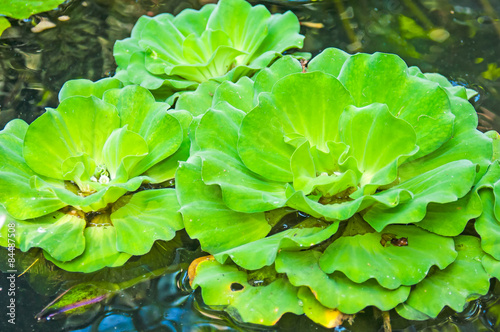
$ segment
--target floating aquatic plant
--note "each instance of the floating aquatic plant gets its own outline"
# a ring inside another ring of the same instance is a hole
[[[30,125],[21,120],[12,120],[0,134],[0,153],[3,161],[0,167],[0,202],[8,212],[7,221],[2,228],[1,244],[7,247],[7,225],[14,221],[16,246],[24,251],[36,247],[43,249],[46,257],[60,267],[70,271],[91,272],[102,268],[122,265],[133,255],[142,255],[148,252],[156,240],[169,240],[183,227],[175,192],[171,186],[177,164],[189,146],[186,129],[191,120],[190,114],[182,111],[167,112],[168,104],[156,103],[149,90],[136,86],[117,88],[121,83],[114,79],[106,79],[96,83],[80,80],[68,82],[60,93],[61,104],[55,109],[49,109]]]
[[[327,49],[311,61],[305,69],[292,57],[284,57],[252,78],[242,78],[237,83],[225,82],[219,86],[201,85],[196,91],[180,96],[177,107],[189,109],[198,117],[192,130],[192,152],[189,160],[181,165],[176,174],[177,192],[188,235],[200,240],[203,249],[214,255],[210,262],[202,262],[193,268],[193,286],[202,286],[204,299],[210,305],[224,305],[232,316],[248,322],[260,323],[246,315],[256,308],[212,299],[210,288],[222,277],[218,269],[235,268],[241,273],[256,274],[271,267],[275,277],[269,287],[285,277],[296,289],[289,294],[312,294],[317,308],[322,308],[313,319],[331,327],[331,322],[319,319],[328,310],[338,310],[344,314],[353,314],[370,305],[385,311],[397,307],[400,314],[410,319],[434,318],[446,305],[461,311],[467,301],[488,291],[489,277],[480,262],[485,256],[477,238],[461,235],[469,220],[481,216],[482,210],[479,188],[488,176],[487,170],[494,158],[494,147],[490,136],[477,131],[477,114],[467,99],[474,93],[462,87],[454,87],[440,74],[423,74],[415,67],[409,67],[397,56],[383,53],[349,55],[337,49]],[[291,229],[280,229],[280,218],[295,211],[304,217],[292,219]],[[467,267],[473,267],[475,273],[470,283],[460,282],[468,277]],[[247,288],[260,286],[244,284],[245,295],[256,291]],[[450,283],[445,290],[434,286],[442,282]],[[295,312],[294,307],[276,312]],[[203,107],[191,107],[198,100]]]
[[[282,52],[303,45],[297,18],[290,12],[272,15],[263,5],[253,6],[242,0],[221,0],[218,4],[185,11],[175,17],[169,14],[140,18],[130,38],[117,42],[113,51],[118,65],[116,78],[92,82],[85,80],[68,81],[59,94],[60,106],[49,110],[30,125],[18,119],[9,123],[0,135],[0,215],[0,245],[9,246],[9,234],[15,235],[15,245],[23,251],[39,247],[47,260],[68,271],[90,272],[123,265],[132,255],[145,255],[163,241],[170,241],[183,226],[210,256],[193,261],[188,273],[193,288],[201,287],[205,304],[224,310],[238,321],[274,326],[284,313],[302,314],[331,329],[370,305],[384,311],[393,309],[409,320],[434,319],[446,305],[460,312],[468,301],[488,292],[490,276],[500,277],[498,180],[500,176],[498,134],[477,132],[477,115],[468,100],[475,92],[452,85],[440,74],[425,74],[415,67],[409,67],[397,56],[383,53],[350,55],[337,49],[327,49],[306,65]],[[120,289],[133,283],[78,284],[39,313],[39,319],[80,312],[113,296]],[[167,103],[155,102],[155,97],[167,98],[180,91],[173,111]],[[478,238],[465,229],[469,221],[475,218]]]
[[[479,196],[483,209],[481,216],[475,221],[475,228],[481,239],[481,247],[488,254],[483,257],[483,264],[486,270],[490,274],[498,279],[500,275],[500,202],[499,197],[500,191],[500,169],[499,160],[497,159],[491,165],[487,173],[476,187],[475,194]],[[492,133],[491,133],[498,149],[498,133]]]
[[[263,5],[252,6],[244,0],[222,0],[217,5],[209,4],[198,11],[189,9],[182,11],[179,15],[163,14],[153,17],[142,16],[133,28],[131,37],[117,42],[114,48],[114,54],[118,67],[116,77],[126,83],[138,84],[151,90],[162,90],[163,95],[168,96],[171,91],[194,89],[199,83],[214,79],[220,81],[230,79],[235,80],[244,75],[252,74],[257,70],[265,67],[285,50],[302,47],[303,36],[299,34],[299,23],[297,17],[290,12],[272,15]]]
[[[21,1],[17,0],[13,0],[6,2],[2,2],[0,5],[0,15],[4,15],[10,17],[18,19],[28,19],[31,15],[51,10],[57,8],[57,6],[64,2],[64,0],[48,0],[44,1],[24,0]]]
[[[466,89],[461,96],[452,95],[451,89],[442,87],[407,65],[397,56],[379,53],[373,55],[361,54],[350,56],[340,50],[329,49],[311,61],[307,73],[300,72],[300,62],[286,56],[251,79],[243,78],[237,83],[226,82],[216,89],[208,109],[193,132],[193,152],[188,163],[183,164],[177,174],[179,197],[188,232],[199,240],[206,251],[214,253],[236,246],[264,236],[271,230],[264,212],[287,206],[328,221],[347,220],[358,212],[375,230],[380,231],[387,225],[415,223],[440,235],[453,236],[461,234],[468,220],[481,214],[477,204],[469,204],[469,192],[486,170],[492,158],[492,143],[489,137],[476,130],[477,120],[474,109],[466,99]],[[445,221],[440,211],[453,204]],[[206,201],[215,211],[198,208]],[[226,219],[223,205],[232,216]],[[271,84],[261,84],[261,75]],[[216,235],[214,230],[223,230],[224,234]],[[249,230],[238,233],[239,226]],[[222,205],[215,209],[215,201]]]

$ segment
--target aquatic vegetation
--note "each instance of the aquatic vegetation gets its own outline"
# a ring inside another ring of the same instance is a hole
[[[435,318],[446,306],[460,312],[469,301],[487,293],[491,277],[500,277],[500,206],[497,199],[500,174],[498,133],[479,133],[476,111],[468,101],[476,92],[453,84],[440,74],[424,74],[395,55],[382,53],[351,55],[333,47],[325,50],[308,63],[281,52],[303,46],[297,18],[290,12],[272,15],[263,5],[253,6],[242,0],[221,0],[218,5],[206,5],[199,11],[188,9],[177,15],[143,16],[136,24],[130,38],[117,42],[113,51],[118,65],[117,76],[98,81],[78,80],[68,81],[59,93],[59,107],[48,110],[30,125],[21,120],[11,121],[0,134],[0,224],[0,245],[12,248],[13,243],[31,258],[43,252],[41,275],[51,274],[52,263],[65,270],[58,273],[86,272],[81,279],[36,315],[41,320],[72,314],[79,316],[103,305],[126,288],[167,271],[167,266],[179,258],[172,253],[181,244],[182,228],[210,254],[192,261],[188,273],[191,287],[200,288],[205,305],[227,312],[236,321],[274,326],[286,312],[305,316],[330,329],[370,306],[386,312],[393,309],[409,321]],[[138,270],[126,280],[106,280],[109,275],[121,276],[130,257],[143,256],[128,262]],[[407,28],[417,24],[404,18]],[[199,251],[189,254],[189,260],[199,256]]]
[[[31,15],[51,10],[55,8],[59,5],[65,1],[63,0],[48,0],[44,1],[22,0],[11,0],[7,2],[2,2],[0,5],[0,15],[4,15],[10,17],[18,19],[25,19],[30,17]]]
[[[185,154],[187,136],[186,129],[192,118],[187,112],[177,111],[167,112],[168,105],[156,102],[149,91],[136,85],[118,89],[120,82],[114,79],[106,79],[94,84],[86,80],[68,82],[60,92],[61,104],[55,109],[49,109],[29,126],[22,120],[12,120],[0,134],[0,152],[3,161],[0,170],[0,202],[8,212],[7,221],[2,228],[1,245],[7,246],[7,225],[14,223],[16,246],[25,251],[33,247],[43,248],[45,257],[67,271],[91,272],[107,266],[120,266],[133,255],[142,255],[148,252],[156,240],[171,240],[183,226],[175,193],[171,183],[178,162]]]
[[[327,49],[302,69],[299,62],[290,57],[284,57],[251,79],[243,78],[236,83],[224,82],[207,96],[208,84],[180,97],[177,104],[183,108],[199,99],[207,112],[197,111],[196,128],[191,129],[193,144],[190,158],[179,167],[176,176],[177,193],[188,234],[200,241],[202,248],[214,256],[193,266],[193,285],[202,287],[205,301],[210,305],[223,305],[235,319],[262,324],[273,324],[279,317],[260,322],[246,315],[256,307],[239,305],[236,296],[229,302],[211,295],[216,283],[232,269],[249,275],[263,273],[267,275],[266,288],[288,279],[287,289],[295,303],[310,291],[314,296],[308,298],[315,308],[323,308],[311,317],[318,322],[326,311],[337,310],[344,314],[354,314],[370,305],[385,311],[395,308],[401,316],[414,320],[433,318],[447,305],[460,312],[470,298],[488,292],[490,276],[480,264],[484,254],[477,237],[462,235],[469,220],[482,215],[481,200],[477,192],[488,177],[487,170],[494,158],[494,146],[490,136],[477,131],[477,114],[467,99],[475,93],[462,87],[454,87],[440,74],[423,74],[415,67],[409,67],[397,56],[383,53],[349,55],[337,49]],[[240,281],[232,281],[242,285],[245,298],[256,291]],[[290,218],[284,229],[279,220],[297,212],[304,217]],[[291,306],[275,313],[296,312]],[[447,282],[448,288],[436,287],[443,282]]]
[[[126,83],[138,84],[151,90],[163,90],[155,92],[168,96],[174,91],[193,89],[200,83],[212,79],[219,81],[231,79],[236,80],[242,76],[252,74],[257,70],[265,67],[285,50],[302,47],[303,36],[299,34],[299,23],[297,17],[290,12],[272,15],[263,5],[252,6],[244,0],[222,0],[216,5],[210,4],[197,11],[189,9],[185,10],[175,17],[170,14],[163,14],[153,17],[142,16],[133,29],[131,37],[115,43],[114,54],[118,67],[116,77]]]
[[[183,164],[177,174],[178,192],[188,232],[200,240],[203,248],[212,254],[225,249],[210,246],[224,242],[227,249],[246,243],[245,238],[260,230],[256,238],[264,237],[270,230],[264,212],[287,206],[328,221],[345,220],[360,212],[368,223],[378,231],[391,224],[415,223],[440,235],[453,236],[460,234],[471,217],[462,213],[453,215],[455,219],[445,226],[436,212],[446,203],[467,205],[467,194],[486,170],[492,157],[492,144],[490,138],[476,130],[477,120],[473,107],[465,100],[467,91],[463,87],[443,88],[414,69],[409,69],[397,56],[385,54],[360,54],[351,56],[337,49],[328,49],[310,62],[307,73],[300,72],[300,63],[290,57],[285,57],[257,75],[253,81],[243,77],[237,84],[226,82],[216,89],[209,110],[200,118],[197,128],[192,130],[194,146],[188,163]],[[212,207],[214,198],[235,215],[224,222],[224,212],[218,207],[213,213],[194,208],[209,200]],[[222,239],[211,233],[213,227],[226,230]],[[239,227],[248,228],[243,237],[236,234]],[[261,78],[266,78],[267,86],[261,84]],[[469,212],[478,216],[481,210]],[[226,234],[234,229],[233,237]],[[205,221],[196,224],[197,218]]]

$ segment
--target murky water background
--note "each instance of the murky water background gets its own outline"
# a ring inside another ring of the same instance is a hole
[[[500,0],[353,0],[293,1],[258,1],[274,12],[293,11],[302,22],[302,33],[306,35],[304,50],[316,54],[326,47],[333,46],[352,52],[396,52],[410,65],[417,65],[425,72],[440,72],[455,83],[476,89],[480,94],[473,102],[480,115],[481,130],[500,129]],[[191,292],[185,271],[191,260],[202,255],[196,243],[179,234],[181,249],[167,247],[149,257],[134,260],[123,268],[113,272],[108,269],[93,275],[58,273],[57,268],[41,259],[24,275],[17,279],[17,306],[15,327],[7,323],[4,309],[6,296],[0,292],[0,331],[164,331],[327,331],[305,318],[286,313],[276,327],[268,328],[234,323],[225,315],[204,306],[198,292]],[[78,78],[96,79],[113,75],[115,66],[111,50],[115,40],[128,37],[135,22],[142,15],[154,15],[164,12],[177,13],[186,8],[200,8],[207,0],[75,0],[66,2],[56,10],[34,16],[28,20],[11,20],[12,27],[0,37],[0,129],[11,119],[21,118],[31,123],[47,107],[57,107],[57,92],[66,80]],[[423,322],[408,322],[391,313],[393,331],[500,331],[500,283],[494,282],[488,295],[470,303],[463,313],[457,314],[446,310],[435,320]],[[39,323],[34,317],[62,291],[79,282],[102,280],[122,284],[131,279],[140,279],[145,274],[145,280],[126,289],[106,303],[96,305],[83,314],[48,322]],[[335,331],[382,331],[382,317],[370,308],[357,316],[353,324],[346,323]],[[39,251],[26,254],[18,252],[16,257],[20,272],[41,257]],[[5,262],[6,251],[0,252],[0,269]],[[0,278],[0,287],[6,289],[6,275]]]

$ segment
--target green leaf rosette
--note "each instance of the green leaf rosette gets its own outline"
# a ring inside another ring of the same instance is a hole
[[[262,69],[252,77],[242,77],[237,82],[225,81],[221,83],[213,81],[208,81],[201,84],[197,87],[195,91],[188,91],[180,95],[175,104],[175,109],[187,110],[195,116],[201,115],[207,112],[211,107],[223,102],[227,103],[232,106],[247,113],[257,105],[259,92],[270,92],[276,81],[289,74],[302,72],[302,66],[300,62],[292,56],[286,55],[275,61],[270,67]]]
[[[458,94],[407,67],[398,56],[380,53],[349,55],[337,49],[327,49],[311,61],[306,73],[301,71],[299,62],[290,57],[284,57],[251,79],[243,78],[236,83],[226,82],[214,89],[211,97],[201,98],[205,111],[200,108],[193,113],[200,114],[192,130],[193,147],[190,159],[177,172],[178,194],[188,233],[200,241],[204,249],[213,254],[256,240],[270,230],[263,212],[287,206],[317,218],[332,222],[346,220],[358,212],[378,233],[391,224],[415,224],[438,235],[455,236],[461,233],[469,220],[482,214],[477,198],[468,194],[485,172],[492,159],[492,139],[476,130],[477,116],[465,93]],[[197,97],[208,92],[200,90],[180,98],[177,107],[187,109]],[[211,213],[200,212],[192,202],[215,201],[221,206]],[[252,234],[239,235],[237,227],[255,230]],[[200,188],[194,195],[189,191],[194,183]],[[224,234],[213,237],[213,229],[224,230]]]
[[[222,0],[216,5],[206,5],[199,11],[188,9],[175,16],[168,14],[161,14],[152,18],[145,16],[141,17],[134,27],[130,38],[115,42],[114,54],[118,67],[116,77],[126,83],[138,84],[167,97],[174,91],[193,90],[201,83],[212,79],[218,81],[235,80],[267,66],[285,50],[302,47],[304,36],[299,34],[300,27],[297,17],[291,12],[273,15],[262,5],[252,6],[244,0]]]
[[[191,156],[178,169],[176,175],[177,194],[188,235],[199,240],[203,249],[214,256],[192,279],[194,285],[201,286],[203,298],[207,304],[224,306],[231,316],[238,319],[258,309],[214,301],[217,284],[232,268],[250,281],[257,275],[271,275],[265,287],[285,281],[293,286],[302,303],[308,303],[307,316],[325,326],[334,326],[326,317],[333,311],[352,315],[371,305],[385,311],[397,308],[401,315],[410,319],[434,318],[446,306],[461,311],[467,301],[486,292],[490,277],[481,263],[489,264],[486,270],[499,271],[491,250],[483,249],[492,256],[485,256],[477,238],[462,235],[469,221],[484,214],[483,191],[491,188],[498,148],[493,133],[485,134],[477,130],[477,114],[468,99],[474,93],[462,87],[454,87],[440,74],[424,74],[414,67],[409,67],[397,56],[383,53],[350,55],[336,49],[327,49],[312,60],[304,71],[299,61],[287,55],[252,77],[215,85],[206,83],[178,98],[176,108],[189,110],[195,117],[189,133],[192,141]],[[475,272],[472,282],[460,284],[466,267],[473,268]],[[442,288],[426,286],[447,282],[451,285],[446,294]],[[257,317],[245,316],[244,321],[260,324]],[[429,310],[424,310],[421,304],[429,301],[429,295],[433,300]],[[247,285],[238,282],[255,293],[260,284]]]
[[[91,272],[107,266],[112,267],[121,265],[133,255],[142,255],[148,252],[156,240],[170,241],[183,226],[175,191],[171,186],[177,166],[189,149],[187,130],[192,116],[182,111],[167,112],[169,105],[157,102],[149,91],[142,87],[130,86],[120,89],[118,80],[106,79],[94,84],[85,80],[71,81],[64,86],[60,94],[61,104],[55,109],[49,109],[30,125],[20,120],[12,120],[0,134],[0,154],[3,161],[0,167],[0,201],[7,213],[7,221],[1,229],[0,245],[7,246],[7,223],[15,222],[15,245],[25,252],[34,247],[42,248],[46,257],[60,267],[69,271]]]

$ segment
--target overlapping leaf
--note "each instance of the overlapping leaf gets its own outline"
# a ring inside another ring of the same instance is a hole
[[[320,266],[323,271],[330,274],[336,271],[340,271],[353,281],[361,283],[373,278],[382,286],[389,289],[394,289],[402,285],[411,286],[423,280],[432,266],[437,266],[442,270],[454,261],[457,255],[453,239],[436,235],[420,229],[415,226],[387,226],[382,232],[369,233],[353,236],[343,236],[332,243],[325,251],[320,259]],[[390,239],[406,238],[406,245],[400,246],[392,245]]]
[[[191,237],[199,240],[203,249],[211,253],[218,253],[265,237],[270,232],[270,227],[266,221],[264,213],[252,214],[247,214],[234,211],[227,207],[224,203],[220,189],[216,186],[209,186],[202,182],[200,167],[192,163],[185,163],[180,166],[176,175],[176,189],[186,230]]]
[[[214,255],[215,259],[221,263],[224,263],[229,258],[238,265],[248,270],[256,270],[272,264],[275,260],[278,252],[285,251],[298,251],[307,249],[324,241],[331,237],[338,230],[338,222],[328,226],[323,226],[304,228],[304,225],[299,224],[296,228],[287,230],[273,235]],[[308,224],[307,220],[301,224]]]
[[[289,281],[310,304],[308,311],[312,319],[326,326],[335,320],[337,311],[348,314],[358,312],[369,305],[388,310],[398,306],[403,316],[418,319],[434,317],[446,304],[458,311],[470,295],[483,293],[489,277],[476,264],[482,255],[469,238],[457,238],[457,247],[450,236],[459,236],[470,220],[482,215],[481,190],[496,194],[492,172],[486,173],[495,154],[494,133],[486,135],[476,130],[478,116],[466,99],[474,93],[463,88],[451,86],[441,75],[425,75],[415,68],[408,68],[398,56],[378,53],[350,55],[337,49],[327,49],[311,61],[304,72],[299,62],[285,57],[251,79],[201,86],[197,91],[180,97],[178,106],[195,109],[200,121],[194,126],[192,157],[184,166],[197,176],[181,179],[186,170],[178,170],[181,211],[197,218],[189,218],[188,234],[199,238],[204,249],[214,254],[219,263],[236,264],[246,269],[272,268],[274,262],[277,272],[286,274]],[[236,223],[250,225],[249,221],[263,212],[287,206],[317,218],[337,222],[356,217],[366,224],[366,230],[358,234],[328,235],[330,247],[324,252],[326,245],[310,249],[298,246],[301,232],[312,231],[314,227],[281,231],[266,238],[263,232],[250,241],[230,238],[211,230],[223,224],[230,229]],[[458,282],[450,288],[451,293],[426,308],[420,304],[420,287],[444,278],[461,278],[466,265],[478,272],[463,293]],[[210,206],[218,212],[203,214],[195,210],[195,199],[189,198],[188,183],[205,188],[202,201],[218,203]],[[491,212],[481,217],[490,219],[496,209],[493,197],[484,197]],[[233,219],[233,224],[218,222],[216,216],[225,220]],[[204,285],[206,290],[216,286],[213,280]],[[460,252],[465,247],[477,260]],[[485,243],[496,240],[493,232]],[[200,107],[196,108],[196,96],[200,96]],[[410,285],[415,288],[410,299]]]
[[[290,12],[272,15],[263,5],[252,6],[244,0],[224,0],[216,5],[206,5],[200,11],[186,10],[175,17],[170,14],[162,14],[155,17],[141,17],[133,29],[131,37],[117,42],[114,49],[114,54],[118,67],[117,77],[126,83],[139,84],[151,90],[162,90],[165,96],[176,91],[196,88],[199,83],[214,79],[220,82],[229,79],[236,80],[268,65],[285,50],[296,47],[300,48],[304,37],[299,34],[298,18]]]
[[[118,251],[116,245],[116,229],[109,224],[104,224],[93,227],[88,227],[84,229],[85,245],[85,251],[77,257],[69,261],[61,261],[52,256],[46,251],[44,251],[45,258],[51,261],[56,265],[65,270],[72,272],[83,272],[88,273],[96,271],[105,267],[114,267],[123,265],[132,255]]]
[[[280,273],[286,273],[291,284],[295,286],[308,286],[319,302],[324,306],[328,308],[337,309],[343,313],[350,314],[356,313],[368,306],[373,305],[384,311],[386,311],[405,301],[410,293],[410,288],[406,286],[401,286],[392,290],[384,288],[373,280],[369,280],[363,283],[355,283],[340,272],[329,275],[322,271],[319,265],[319,260],[321,252],[311,250],[299,252],[281,252],[276,261],[276,270]]]
[[[52,10],[58,8],[56,7],[65,1],[63,0],[48,0],[44,1],[32,0],[24,0],[22,1],[14,0],[12,1],[4,2],[0,4],[0,14],[3,15],[18,19],[28,19],[31,15],[48,11]]]
[[[46,257],[62,268],[71,271],[92,272],[107,266],[120,266],[133,255],[145,255],[157,240],[170,240],[183,225],[175,192],[171,189],[147,190],[122,198],[125,194],[135,192],[142,185],[172,180],[179,161],[186,159],[190,144],[186,131],[193,117],[186,111],[167,112],[168,104],[157,103],[149,91],[136,85],[118,89],[119,82],[112,78],[94,83],[83,80],[72,81],[66,84],[60,95],[62,101],[57,109],[50,109],[29,126],[20,120],[11,122],[0,134],[0,152],[5,160],[0,169],[0,188],[6,189],[0,195],[0,202],[16,225],[16,246],[25,251],[35,247],[42,248]],[[8,227],[3,223],[2,232]]]
[[[303,310],[297,294],[297,289],[284,279],[280,278],[264,286],[252,286],[247,282],[247,272],[239,270],[235,265],[223,265],[211,259],[193,262],[190,268],[190,281],[193,288],[201,287],[203,299],[206,304],[212,306],[224,306],[224,310],[234,317],[241,321],[264,325],[274,325],[284,313],[289,312],[302,315]]]
[[[12,120],[0,133],[0,154],[2,161],[0,165],[0,199],[1,203],[12,216],[21,219],[35,218],[56,211],[66,205],[50,190],[38,190],[30,185],[30,181],[36,174],[32,169],[28,167],[23,156],[23,142],[28,126],[23,120]],[[55,181],[52,183],[63,186],[62,181]],[[25,209],[26,202],[30,202],[30,209]]]
[[[144,191],[134,194],[126,204],[111,214],[110,218],[116,231],[117,249],[121,252],[129,253],[135,255],[143,255],[150,251],[155,241],[160,240],[168,241],[175,237],[176,232],[184,227],[181,216],[178,212],[179,206],[174,189],[158,189]],[[133,240],[137,238],[141,240]]]
[[[455,247],[458,253],[458,258],[449,266],[443,270],[435,270],[427,277],[413,288],[408,299],[404,304],[396,308],[399,314],[408,319],[421,319],[423,314],[429,317],[435,318],[446,305],[456,311],[462,311],[468,301],[478,297],[487,293],[490,285],[489,281],[490,277],[483,267],[481,261],[484,255],[478,238],[470,236],[459,236],[455,238]]]

